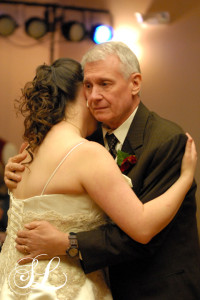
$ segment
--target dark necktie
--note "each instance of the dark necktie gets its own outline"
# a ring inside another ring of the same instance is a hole
[[[107,132],[105,137],[106,137],[107,142],[109,147],[109,151],[110,153],[113,157],[114,158],[116,157],[117,153],[116,148],[115,150],[116,143],[117,145],[118,140],[114,134],[112,134],[114,133],[110,134]]]

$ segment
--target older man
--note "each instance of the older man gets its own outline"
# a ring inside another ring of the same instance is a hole
[[[111,42],[99,45],[92,49],[83,57],[84,81],[85,94],[87,99],[87,104],[95,118],[103,125],[89,138],[105,145],[115,158],[117,150],[136,155],[138,161],[133,165],[129,164],[125,172],[132,180],[134,190],[143,203],[157,197],[169,188],[179,176],[179,171],[186,139],[180,127],[175,124],[160,117],[155,113],[149,111],[141,101],[139,94],[142,80],[138,61],[134,54],[126,45],[116,42]],[[109,267],[110,285],[115,300],[169,300],[174,299],[179,300],[195,300],[200,299],[200,255],[196,221],[196,206],[195,197],[196,186],[194,182],[174,220],[147,245],[142,245],[132,240],[114,224],[109,224],[92,231],[73,234],[73,242],[66,250],[81,254],[81,263],[85,272],[88,273],[100,268]],[[17,249],[22,252],[25,244],[32,256],[41,253],[48,253],[50,257],[58,254],[62,243],[57,230],[46,222],[34,222],[26,227],[31,231],[23,231],[18,234],[18,244]],[[9,171],[24,168],[16,163],[24,157],[20,155],[16,158],[11,160],[6,169],[6,184],[12,188],[14,184],[8,179],[20,180],[20,177]],[[57,243],[57,247],[51,247]]]

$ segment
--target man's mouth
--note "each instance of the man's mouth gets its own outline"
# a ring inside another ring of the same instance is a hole
[[[108,107],[95,107],[91,109],[95,110],[94,111],[106,109]]]

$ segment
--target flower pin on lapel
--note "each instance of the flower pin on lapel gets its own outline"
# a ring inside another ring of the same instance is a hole
[[[128,153],[126,153],[120,150],[118,150],[117,155],[117,163],[120,168],[121,172],[125,174],[127,174],[129,170],[133,167],[134,164],[136,164],[137,160],[135,155],[131,155]]]

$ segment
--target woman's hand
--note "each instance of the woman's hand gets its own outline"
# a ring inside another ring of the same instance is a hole
[[[191,184],[192,182],[194,177],[197,161],[197,153],[194,141],[191,136],[187,133],[185,134],[189,137],[188,138],[186,145],[185,151],[182,162],[181,169],[181,176],[186,176],[191,179]]]
[[[20,264],[24,264],[29,262],[37,256],[43,254],[47,254],[44,256],[40,256],[36,259],[49,259],[59,255],[66,255],[66,251],[69,247],[68,234],[62,232],[48,222],[46,221],[34,221],[25,225],[25,230],[20,231],[17,233],[16,244],[17,242],[16,248],[18,251],[26,255],[20,263]]]

